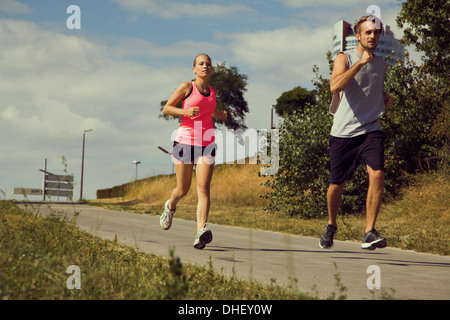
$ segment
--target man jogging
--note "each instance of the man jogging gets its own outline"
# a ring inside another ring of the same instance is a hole
[[[381,21],[373,16],[365,16],[355,23],[354,30],[358,44],[356,49],[340,53],[336,56],[330,82],[330,89],[334,96],[330,111],[334,116],[330,137],[330,158],[331,170],[330,184],[327,194],[327,202],[329,217],[328,224],[320,242],[320,248],[331,248],[333,244],[333,239],[337,231],[337,217],[345,182],[351,179],[359,163],[363,162],[366,166],[369,177],[369,186],[366,203],[366,227],[362,245],[362,249],[371,249],[386,247],[386,239],[380,236],[374,228],[383,195],[384,183],[384,137],[379,119],[384,112],[384,108],[392,107],[393,99],[383,92],[383,86],[388,64],[381,58],[374,55],[374,51],[378,44],[382,27]]]

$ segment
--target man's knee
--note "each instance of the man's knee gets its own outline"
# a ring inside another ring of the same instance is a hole
[[[369,184],[372,186],[378,186],[381,188],[383,187],[385,178],[385,172],[382,170],[368,170],[369,176]]]

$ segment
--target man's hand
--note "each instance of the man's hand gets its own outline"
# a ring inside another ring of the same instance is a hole
[[[373,61],[374,57],[373,54],[368,51],[364,51],[360,60],[361,65],[364,65],[372,61]]]

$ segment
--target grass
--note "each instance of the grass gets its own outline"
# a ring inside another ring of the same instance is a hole
[[[387,200],[382,204],[376,225],[377,229],[388,241],[388,246],[443,255],[450,255],[450,177],[448,173],[431,172],[416,175],[412,184],[403,189],[399,198]],[[255,165],[220,165],[214,172],[211,188],[211,196],[212,200],[209,221],[211,223],[235,226],[307,236],[320,237],[327,222],[327,217],[312,219],[292,218],[279,213],[267,213],[262,210],[267,204],[266,200],[260,199],[259,194],[266,192],[261,185],[267,178],[257,176],[259,167]],[[160,215],[164,203],[169,197],[176,184],[175,176],[169,175],[156,179],[143,180],[132,187],[126,197],[120,198],[91,201],[90,204],[145,214]],[[339,216],[337,240],[361,241],[365,227],[365,213]],[[178,205],[176,217],[188,220],[196,220],[196,192],[194,175],[190,192]]]
[[[146,299],[156,300],[179,299],[193,300],[216,299],[252,299],[273,300],[312,299],[292,287],[269,285],[262,285],[256,282],[238,280],[234,277],[227,277],[215,271],[211,263],[205,266],[196,266],[184,265],[172,252],[170,259],[140,252],[132,247],[122,246],[113,241],[106,241],[79,230],[75,225],[57,217],[44,218],[24,212],[11,202],[0,201],[0,298],[13,300],[44,299],[86,299],[90,300],[125,299],[135,300]],[[67,288],[67,280],[72,275],[65,272],[70,265],[77,265],[81,271],[81,290]]]

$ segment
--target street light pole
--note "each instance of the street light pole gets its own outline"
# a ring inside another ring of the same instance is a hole
[[[273,123],[274,117],[273,113],[274,109],[274,107],[276,106],[272,105],[271,110],[271,129],[274,129]]]
[[[84,130],[83,135],[82,155],[81,173],[80,191],[80,200],[82,199],[83,189],[83,184],[84,166],[84,159],[85,141],[85,133],[93,131],[94,130],[90,129],[88,130]]]
[[[141,164],[141,161],[135,161],[137,160],[133,161],[133,165],[134,164],[136,165],[135,176],[135,181],[137,181],[137,176],[138,178],[137,172],[138,164]]]

